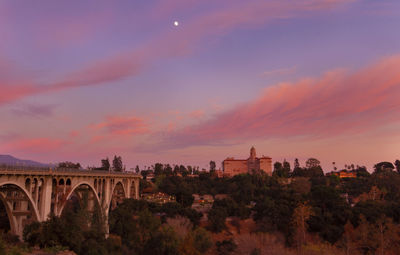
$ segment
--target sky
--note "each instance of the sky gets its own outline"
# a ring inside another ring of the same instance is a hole
[[[59,1],[48,0],[34,1],[0,0],[0,154],[10,154],[16,157],[50,163],[65,161],[79,162],[84,166],[99,166],[102,158],[121,155],[126,168],[151,166],[158,162],[174,164],[194,165],[207,169],[210,160],[217,161],[217,168],[226,157],[247,158],[251,146],[255,146],[258,156],[270,156],[274,162],[299,158],[301,165],[310,157],[318,158],[326,172],[332,170],[332,161],[341,169],[345,164],[366,165],[370,171],[375,163],[382,161],[392,162],[400,157],[400,0],[200,0],[97,1],[81,0]]]

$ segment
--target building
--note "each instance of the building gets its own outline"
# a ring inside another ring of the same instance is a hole
[[[170,202],[176,202],[176,198],[167,194],[160,192],[156,193],[142,193],[141,198],[149,202],[157,203],[160,204],[164,204]]]
[[[250,150],[250,155],[248,159],[240,159],[228,158],[224,160],[222,164],[223,166],[223,172],[225,176],[233,176],[238,174],[249,173],[253,171],[257,171],[262,170],[269,175],[272,175],[272,159],[269,157],[263,156],[259,158],[256,157],[256,151],[253,146]]]
[[[357,173],[354,171],[340,170],[342,171],[336,172],[331,172],[326,174],[327,176],[334,175],[338,176],[340,179],[345,178],[357,178]]]

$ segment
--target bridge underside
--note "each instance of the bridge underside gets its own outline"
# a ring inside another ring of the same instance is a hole
[[[34,221],[46,221],[51,213],[59,217],[67,205],[68,207],[68,201],[77,201],[91,213],[99,209],[105,224],[108,230],[108,214],[110,209],[113,209],[126,198],[139,198],[139,184],[140,176],[132,174],[98,174],[96,175],[88,173],[83,174],[46,172],[42,174],[29,172],[15,171],[11,173],[0,171],[0,198],[5,208],[9,223],[11,233],[18,235],[22,240],[22,235],[24,227]]]

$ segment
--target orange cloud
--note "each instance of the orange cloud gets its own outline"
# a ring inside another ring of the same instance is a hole
[[[190,118],[191,117],[197,119],[199,119],[205,116],[205,112],[202,110],[196,110],[189,113]]]
[[[149,128],[143,119],[136,117],[126,117],[114,116],[106,117],[106,121],[98,124],[92,125],[92,129],[102,130],[106,130],[109,134],[116,135],[135,135],[142,134],[150,132]]]
[[[333,71],[325,73],[322,77],[311,79],[304,79],[294,83],[282,83],[266,88],[260,97],[250,102],[238,106],[217,116],[213,119],[166,134],[165,142],[166,146],[183,147],[194,145],[218,144],[236,141],[244,141],[249,139],[299,136],[328,137],[340,134],[358,133],[370,130],[386,124],[392,124],[400,121],[400,102],[397,98],[400,94],[400,56],[393,56],[385,59],[374,65],[354,73],[347,73],[343,71]]]

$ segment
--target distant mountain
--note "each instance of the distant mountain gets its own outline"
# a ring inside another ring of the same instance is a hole
[[[46,167],[50,165],[51,164],[45,164],[38,162],[30,160],[24,160],[16,158],[10,155],[1,155],[0,153],[0,165],[4,164],[7,165],[18,165],[29,166],[42,167]]]

